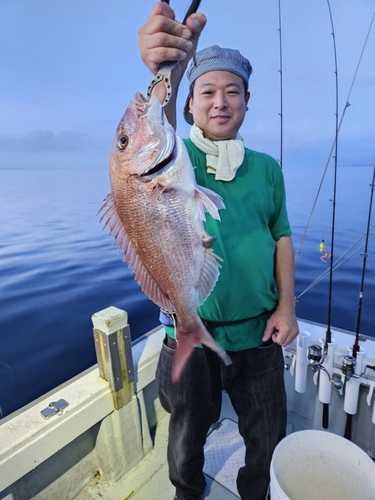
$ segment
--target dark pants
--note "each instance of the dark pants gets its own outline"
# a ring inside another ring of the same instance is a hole
[[[204,446],[210,425],[217,421],[220,414],[222,388],[227,392],[238,417],[239,431],[243,438],[246,446],[245,466],[240,469],[237,478],[237,486],[242,500],[265,500],[270,480],[269,471],[273,451],[278,442],[286,435],[286,398],[284,384],[284,361],[281,347],[275,344],[229,353],[233,363],[226,368],[215,353],[205,348],[196,348],[184,369],[181,379],[176,383],[171,383],[171,368],[174,349],[165,343],[172,343],[166,339],[160,355],[156,376],[159,386],[159,395],[162,406],[170,415],[168,449],[167,454],[170,480],[176,488],[178,498],[186,500],[196,500],[204,493],[205,481],[203,473],[204,457]]]

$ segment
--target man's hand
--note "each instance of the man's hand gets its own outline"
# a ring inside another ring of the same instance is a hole
[[[262,340],[265,342],[271,338],[276,343],[284,347],[290,344],[298,334],[298,325],[294,309],[284,309],[278,308],[272,315],[267,322],[265,332]]]
[[[175,15],[168,3],[158,1],[153,8],[145,23],[139,30],[139,42],[140,54],[143,61],[153,74],[157,74],[161,66],[165,63],[176,62],[171,74],[172,95],[164,110],[170,124],[176,129],[177,125],[176,99],[180,83],[189,61],[195,53],[200,35],[206,23],[206,17],[201,13],[196,13],[189,16],[185,25],[175,20]],[[151,91],[157,95],[160,101],[164,102],[166,94],[166,89],[163,82],[159,82]]]
[[[139,30],[139,39],[138,43],[142,60],[154,75],[157,73],[163,63],[168,62],[178,62],[178,72],[181,79],[189,61],[194,54],[196,50],[199,37],[206,23],[206,17],[201,13],[192,14],[186,21],[186,26],[175,20],[175,14],[171,7],[165,2],[157,2],[153,8],[145,23]]]

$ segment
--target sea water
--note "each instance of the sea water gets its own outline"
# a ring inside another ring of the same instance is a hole
[[[90,366],[96,362],[91,321],[92,314],[111,305],[127,310],[133,340],[158,324],[158,308],[144,296],[107,232],[102,230],[97,213],[109,189],[107,170],[56,169],[38,169],[0,170],[1,217],[0,222],[0,405],[4,416],[14,411]],[[295,248],[298,252],[296,260],[296,280],[297,312],[299,317],[323,323],[327,323],[329,290],[329,277],[324,278],[310,290],[305,290],[330,267],[330,258],[322,258],[318,245],[324,238],[327,252],[332,252],[331,240],[333,197],[332,173],[328,172],[315,209],[311,211],[322,174],[317,169],[295,168],[284,169],[288,199],[288,208]],[[363,257],[364,234],[366,230],[372,173],[370,168],[349,167],[340,169],[338,177],[334,245],[334,262],[357,241],[361,241],[351,251],[351,256],[333,272],[331,326],[355,330]],[[375,337],[375,242],[370,239],[362,307],[361,333]]]

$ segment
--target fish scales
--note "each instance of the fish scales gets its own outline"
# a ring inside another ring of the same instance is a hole
[[[175,315],[177,347],[173,362],[172,379],[177,382],[192,351],[197,344],[202,343],[215,350],[225,363],[230,363],[229,357],[216,343],[204,326],[197,312],[197,306],[205,300],[214,287],[219,275],[220,261],[211,248],[213,239],[205,233],[203,223],[206,211],[219,220],[218,210],[225,207],[221,199],[216,193],[196,184],[192,165],[183,142],[168,122],[159,100],[153,95],[148,101],[138,92],[133,98],[118,125],[111,150],[109,163],[111,190],[102,208],[106,224],[124,252],[124,256],[145,294],[166,312]]]

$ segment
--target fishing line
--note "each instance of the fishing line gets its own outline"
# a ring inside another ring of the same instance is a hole
[[[354,247],[356,247],[360,241],[362,239],[367,235],[363,234],[360,238],[347,249],[335,262],[333,268],[334,271],[350,259],[357,251],[361,249],[365,245],[361,245],[358,249]],[[296,298],[297,302],[301,297],[315,286],[321,282],[329,273],[329,269],[327,269],[317,277],[311,284],[306,287],[304,291],[299,294]],[[370,242],[375,236],[373,234],[369,239]],[[375,226],[375,223],[370,229],[370,233]],[[351,252],[347,257],[346,255],[350,252]]]
[[[283,165],[283,69],[282,46],[282,32],[281,9],[281,0],[278,0],[279,25],[278,29],[279,35],[279,64],[280,86],[280,114],[279,112],[280,120],[280,157],[279,161],[281,169]]]
[[[315,209],[316,205],[322,186],[329,164],[331,160],[333,151],[335,147],[336,143],[337,136],[340,131],[343,120],[347,109],[350,105],[349,101],[352,90],[354,86],[364,53],[369,37],[375,17],[375,11],[374,13],[369,26],[357,65],[352,81],[340,119],[337,132],[330,151],[328,157],[322,176],[317,192],[316,196],[313,203],[312,208],[310,213],[302,235],[300,241],[298,249],[296,252],[296,259],[301,252],[302,248],[311,219],[313,213]]]

